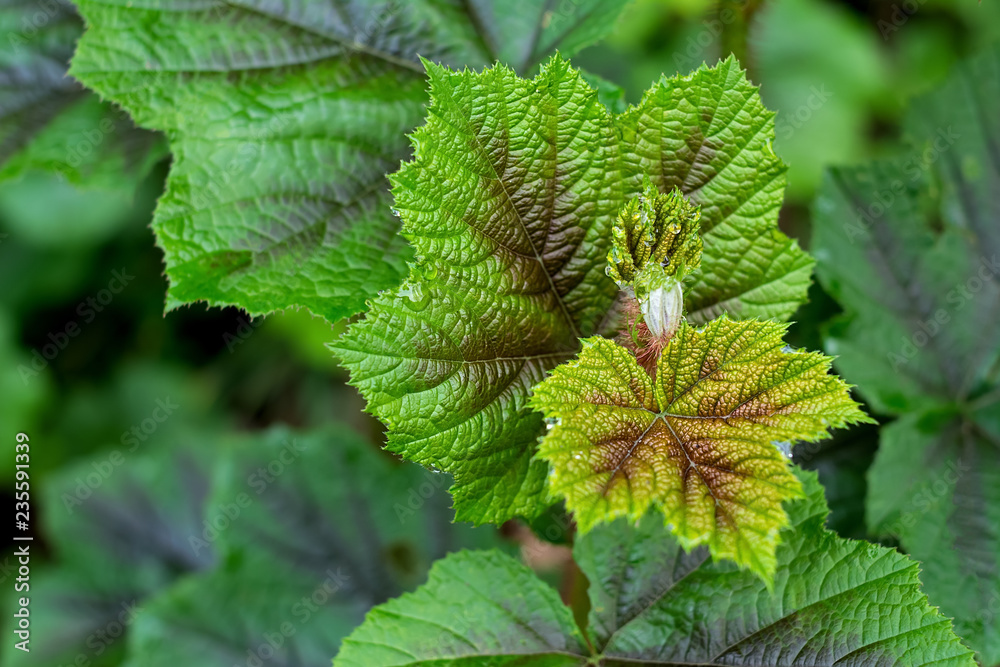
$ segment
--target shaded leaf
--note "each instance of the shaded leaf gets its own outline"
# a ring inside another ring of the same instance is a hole
[[[372,606],[420,584],[432,562],[451,551],[465,547],[492,547],[498,545],[496,529],[452,523],[453,514],[447,489],[451,478],[408,463],[400,464],[362,440],[345,426],[334,425],[303,435],[279,429],[237,447],[217,483],[207,521],[223,520],[227,504],[247,497],[238,518],[218,537],[224,554],[259,554],[274,566],[281,564],[291,571],[321,575],[331,568],[342,569],[350,578],[349,592],[357,604]]]
[[[865,540],[869,535],[865,520],[865,500],[867,493],[867,473],[873,462],[878,445],[879,429],[877,424],[870,423],[835,432],[829,441],[800,443],[793,448],[793,462],[807,470],[812,470],[816,472],[823,487],[831,513],[827,524],[828,528],[842,537]]]
[[[998,530],[1000,519],[1000,440],[954,413],[907,415],[882,429],[879,452],[869,474],[867,514],[869,528],[878,534],[897,539],[922,566],[925,589],[946,613],[954,614],[956,632],[983,656],[984,665],[996,664],[992,656],[1000,655],[1000,636],[996,631],[1000,609],[1000,536]]]
[[[1000,662],[1000,602],[1000,546],[998,481],[1000,477],[1000,429],[994,428],[1000,391],[1000,231],[1000,154],[997,150],[1000,128],[995,111],[1000,107],[1000,50],[995,49],[958,67],[943,88],[912,103],[906,125],[912,148],[898,158],[828,172],[817,204],[814,241],[822,284],[846,310],[830,327],[826,348],[838,356],[838,368],[877,410],[903,418],[883,430],[880,449],[869,475],[867,516],[870,529],[895,537],[924,564],[924,578],[930,599],[955,619],[960,632],[988,666]]]
[[[51,400],[53,389],[48,377],[31,378],[35,382],[26,382],[21,369],[31,362],[30,354],[21,348],[16,339],[14,320],[8,307],[0,306],[0,369],[0,390],[7,399],[0,404],[0,428],[13,435],[21,432],[34,433],[46,403]],[[0,472],[0,476],[9,489],[14,489],[16,467],[10,466],[7,470]]]
[[[453,524],[445,475],[434,475],[413,464],[399,464],[361,440],[344,426],[333,425],[304,435],[280,429],[233,444],[218,467],[201,529],[187,538],[192,552],[214,547],[223,561],[217,568],[187,580],[153,600],[131,636],[130,664],[152,667],[186,664],[234,664],[255,656],[265,664],[270,660],[289,665],[325,665],[337,650],[341,639],[360,623],[366,610],[423,582],[432,561],[462,547],[492,547],[501,545],[496,529]]]
[[[416,54],[455,65],[484,66],[499,58],[526,70],[557,47],[571,53],[606,33],[624,2],[578,1],[554,13],[541,0],[522,0],[498,13],[490,3],[423,0],[418,2],[260,1],[188,3],[180,7],[165,0],[141,3],[82,0],[79,4],[89,26],[74,59],[72,72],[86,84],[125,107],[141,125],[167,132],[175,160],[153,226],[164,251],[169,281],[168,308],[200,299],[215,305],[236,304],[255,315],[300,305],[333,321],[362,310],[366,298],[399,283],[412,252],[398,235],[398,221],[391,215],[385,174],[408,154],[404,135],[421,120],[426,97],[423,71]]]
[[[208,568],[215,559],[214,548],[195,554],[188,547],[187,538],[201,529],[199,524],[209,491],[209,459],[196,448],[181,447],[175,450],[159,449],[139,458],[125,449],[113,450],[50,478],[45,490],[46,532],[54,546],[57,569],[32,573],[31,590],[32,630],[46,641],[32,643],[32,652],[8,651],[10,664],[82,664],[81,659],[98,665],[123,651],[122,635],[144,612],[147,599],[184,575]]]
[[[64,0],[52,0],[44,3],[24,1],[6,3],[0,10],[0,30],[5,36],[6,43],[0,55],[0,180],[14,178],[33,170],[60,174],[77,186],[122,192],[129,197],[155,162],[165,155],[165,145],[157,135],[134,127],[127,114],[100,100],[65,74],[76,42],[83,30],[83,24],[72,5]]]
[[[785,167],[765,149],[773,120],[733,59],[682,78],[662,79],[637,107],[614,119],[600,102],[598,94],[562,58],[554,57],[534,80],[523,80],[504,67],[459,74],[428,63],[432,101],[426,125],[414,133],[415,157],[393,177],[393,195],[418,261],[402,288],[378,297],[364,320],[333,345],[373,412],[389,426],[389,448],[411,460],[454,473],[457,516],[463,520],[500,522],[514,515],[535,516],[551,502],[544,487],[546,465],[531,458],[543,423],[526,406],[530,388],[579,349],[579,338],[600,332],[617,290],[604,273],[614,217],[626,199],[640,191],[644,174],[660,189],[677,187],[701,206],[704,247],[701,269],[693,273],[688,307],[697,322],[727,311],[743,316],[788,317],[805,294],[811,261],[775,227]]]
[[[239,665],[272,664],[302,667],[324,667],[339,647],[339,641],[357,622],[358,611],[337,603],[342,595],[340,574],[333,570],[327,578],[314,581],[275,570],[265,561],[256,559],[246,563],[225,563],[212,572],[186,578],[149,602],[130,632],[127,667],[172,667],[176,665]]]
[[[581,532],[621,515],[637,522],[653,506],[662,512],[664,521],[687,550],[705,543],[715,558],[728,558],[770,580],[774,572],[778,531],[788,523],[781,502],[801,496],[800,486],[778,444],[829,437],[828,429],[867,419],[849,396],[846,384],[828,373],[830,359],[820,354],[790,350],[782,341],[785,325],[754,320],[734,321],[723,316],[699,330],[683,322],[657,363],[655,379],[651,378],[627,349],[603,337],[586,340],[578,358],[557,368],[536,390],[530,405],[544,412],[551,425],[539,448],[538,456],[551,464],[551,491],[565,498]]]

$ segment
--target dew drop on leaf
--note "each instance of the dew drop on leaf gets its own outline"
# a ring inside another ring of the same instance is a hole
[[[412,311],[417,312],[424,310],[429,305],[430,301],[429,294],[426,294],[419,283],[407,284],[400,288],[397,294],[403,299],[403,303]]]
[[[781,441],[772,443],[785,457],[791,459],[792,457],[792,446],[790,442],[785,441]]]

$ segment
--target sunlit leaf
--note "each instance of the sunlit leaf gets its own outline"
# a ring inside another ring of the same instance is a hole
[[[774,571],[778,533],[788,522],[781,502],[801,496],[801,486],[789,467],[790,442],[828,437],[828,429],[867,419],[849,396],[846,385],[828,372],[830,359],[820,354],[787,349],[782,339],[784,325],[753,320],[735,321],[722,317],[699,330],[684,323],[662,353],[652,379],[627,349],[605,338],[589,338],[577,359],[558,367],[535,391],[531,404],[546,414],[550,427],[537,454],[551,464],[551,489],[564,498],[582,533],[619,515],[637,521],[655,506],[686,549],[706,543],[716,558],[729,558],[769,579]]]

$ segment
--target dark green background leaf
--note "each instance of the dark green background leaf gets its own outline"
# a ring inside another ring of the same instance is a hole
[[[200,521],[209,495],[210,457],[202,448],[182,447],[161,449],[142,456],[121,448],[62,472],[46,486],[47,531],[55,541],[58,570],[32,571],[31,588],[32,633],[46,641],[32,641],[30,654],[12,649],[9,643],[4,649],[9,665],[49,665],[78,664],[80,657],[95,664],[120,656],[125,644],[121,638],[146,608],[147,599],[186,574],[203,570],[214,564],[215,550],[210,548],[194,554],[188,547],[188,536],[200,530]]]
[[[242,663],[251,655],[264,662],[318,667],[328,664],[343,637],[359,624],[368,609],[424,582],[430,563],[461,547],[501,547],[496,529],[451,523],[447,476],[428,472],[414,464],[400,464],[354,435],[346,426],[334,424],[304,435],[281,429],[233,443],[215,469],[213,489],[199,530],[187,537],[189,551],[218,550],[222,562],[217,568],[190,578],[152,600],[130,637],[130,665],[145,667],[204,664],[219,665]]]
[[[990,421],[1000,410],[1000,264],[1000,51],[995,49],[957,68],[943,88],[914,102],[906,124],[913,149],[901,156],[860,167],[831,170],[817,201],[814,243],[820,281],[847,311],[831,325],[826,345],[847,381],[858,382],[860,394],[878,411],[902,417],[883,431],[878,455],[869,474],[867,516],[871,530],[900,539],[902,546],[923,562],[925,584],[931,600],[956,620],[958,631],[990,666],[1000,661],[1000,484],[1000,436]]]
[[[83,31],[83,25],[72,4],[64,0],[37,2],[19,0],[0,7],[0,30],[6,43],[0,53],[0,180],[14,178],[32,170],[59,174],[75,185],[130,194],[156,161],[165,155],[165,146],[158,135],[135,128],[126,113],[102,101],[65,74],[77,40]]]

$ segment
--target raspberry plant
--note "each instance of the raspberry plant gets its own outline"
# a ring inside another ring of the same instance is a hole
[[[457,516],[478,522],[537,516],[562,496],[580,528],[574,554],[592,588],[587,628],[530,572],[507,556],[479,551],[453,555],[436,565],[422,589],[376,608],[346,641],[334,665],[507,664],[569,665],[664,664],[772,664],[864,662],[971,664],[971,656],[918,591],[915,565],[883,548],[840,540],[821,528],[826,514],[820,485],[787,461],[788,442],[825,437],[829,428],[866,420],[823,355],[789,348],[782,341],[784,326],[761,317],[786,317],[804,295],[799,269],[810,262],[775,226],[783,168],[766,143],[773,121],[733,60],[657,84],[638,107],[613,117],[576,70],[556,55],[529,81],[503,66],[459,73],[426,62],[432,87],[428,123],[413,135],[415,158],[392,177],[394,200],[416,257],[404,285],[375,299],[368,313],[334,346],[375,413],[389,425],[389,448],[419,463],[454,473]],[[874,621],[884,613],[896,620],[887,626]],[[631,346],[609,340],[617,331]]]
[[[239,526],[180,569],[193,575],[157,598],[135,631],[130,657],[143,666],[233,658],[276,625],[310,586],[299,565],[343,562],[353,573],[339,604],[320,613],[323,630],[303,632],[283,650],[291,665],[333,656],[335,665],[772,665],[821,664],[975,665],[974,656],[920,589],[918,564],[890,548],[841,538],[824,528],[828,510],[818,478],[789,461],[792,446],[868,420],[825,355],[786,345],[786,321],[806,299],[814,261],[776,226],[785,188],[785,166],[772,150],[774,119],[734,57],[654,84],[633,108],[606,107],[608,84],[574,68],[566,58],[604,34],[624,3],[581,0],[556,15],[548,2],[520,0],[500,13],[489,3],[309,3],[80,2],[88,26],[73,60],[72,75],[169,139],[174,162],[153,223],[170,282],[167,309],[195,301],[239,306],[254,315],[295,307],[350,326],[330,347],[387,431],[387,450],[452,479],[455,520],[482,524],[540,520],[564,507],[574,520],[572,556],[590,589],[570,606],[488,533],[438,527],[448,508],[424,508],[424,520],[394,525],[391,514],[423,473],[412,463],[397,468],[340,432],[310,442],[307,472],[280,485],[280,508],[253,506]],[[995,251],[997,54],[964,68],[958,83],[917,105],[909,127],[920,151],[950,119],[976,131],[957,140],[967,160],[892,162],[831,173],[816,204],[819,277],[846,312],[830,329],[828,350],[875,408],[904,417],[885,430],[868,508],[870,522],[923,560],[928,588],[987,666],[999,660],[995,617],[977,617],[996,591],[996,522],[956,516],[955,508],[984,507],[995,518],[997,340],[973,334],[995,319],[995,283],[966,300],[955,358],[932,346],[898,354],[884,345],[950,299],[953,271]],[[934,484],[927,471],[970,456],[976,462],[974,485],[953,484],[901,531],[886,530],[909,516],[892,489],[899,474],[910,490]],[[278,434],[228,452],[210,486],[223,500],[241,488],[234,471],[277,446]],[[411,539],[422,546],[404,558],[387,546],[373,560],[344,546],[347,507],[368,507],[370,526],[350,525],[348,541]],[[4,135],[5,145],[24,150],[7,169],[41,163],[62,126],[56,116],[40,139]],[[162,495],[188,492],[197,517],[208,482],[187,489],[181,476],[153,459],[139,483],[158,495],[149,470],[169,470]],[[880,200],[886,186],[904,203],[890,214],[838,231],[859,203]],[[178,573],[171,554],[140,555],[156,580]],[[159,153],[155,139],[139,131],[138,176]],[[919,176],[900,192],[894,187],[912,163]],[[199,626],[187,642],[172,642],[194,616]],[[101,603],[127,593],[102,580]],[[117,139],[101,159],[123,160]],[[94,115],[107,112],[108,104],[86,97]],[[926,278],[911,290],[900,275]]]

